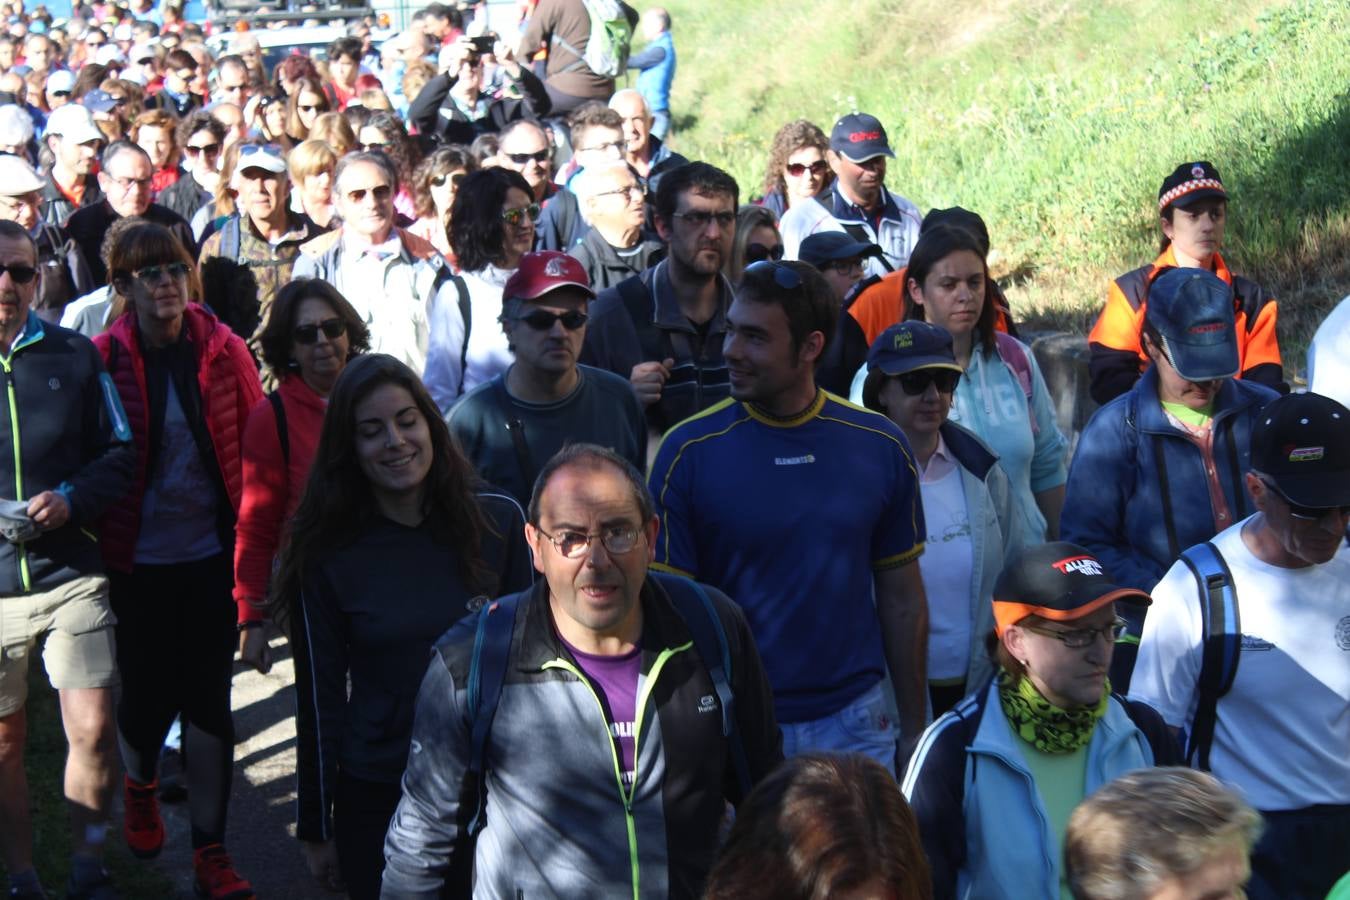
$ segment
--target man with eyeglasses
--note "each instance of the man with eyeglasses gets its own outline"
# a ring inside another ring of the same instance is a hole
[[[915,460],[900,429],[882,415],[855,407],[817,388],[813,372],[838,315],[823,277],[806,263],[763,261],[748,266],[727,314],[724,353],[732,396],[665,433],[648,478],[662,527],[654,567],[716,585],[744,610],[768,671],[786,756],[812,752],[858,752],[872,757],[894,774],[926,725],[928,612],[918,559],[924,551],[924,519]],[[888,674],[899,713],[898,729],[882,684]]]
[[[1131,694],[1158,709],[1167,723],[1187,735],[1188,761],[1235,788],[1261,813],[1266,828],[1252,856],[1252,878],[1246,894],[1254,900],[1324,897],[1345,872],[1350,836],[1350,651],[1350,553],[1345,536],[1350,517],[1350,410],[1330,398],[1309,393],[1280,396],[1260,412],[1252,434],[1250,464],[1243,478],[1256,513],[1214,536],[1207,549],[1223,564],[1222,570],[1192,569],[1185,560],[1173,565],[1153,591],[1154,604],[1146,619]],[[1232,662],[1220,667],[1207,642],[1231,655]],[[1215,672],[1228,684],[1227,691],[1212,686]]]
[[[199,62],[186,50],[178,48],[169,52],[164,58],[163,85],[157,92],[148,94],[144,102],[145,110],[161,109],[172,113],[180,119],[203,105],[203,98],[192,91],[192,85],[199,75]]]
[[[545,464],[531,497],[526,534],[540,578],[533,588],[485,607],[480,616],[502,622],[507,643],[492,670],[504,677],[483,746],[482,796],[466,776],[476,746],[471,735],[475,630],[453,630],[437,644],[419,694],[402,796],[388,831],[382,898],[492,896],[697,898],[714,862],[727,804],[742,805],[748,789],[782,761],[781,743],[765,672],[743,615],[719,590],[647,572],[660,535],[651,497],[632,463],[606,448],[571,443]],[[467,828],[476,808],[488,811],[477,837]],[[480,685],[490,656],[479,653]],[[710,653],[700,635],[724,644]]]
[[[40,643],[48,678],[59,693],[62,718],[69,744],[63,791],[70,816],[72,857],[66,897],[115,897],[102,861],[111,810],[113,779],[120,768],[116,748],[112,692],[118,682],[108,585],[97,541],[89,539],[100,518],[130,487],[136,458],[127,419],[96,350],[86,337],[41,321],[31,308],[37,291],[38,254],[27,229],[12,221],[0,221],[0,353],[10,374],[2,472],[6,485],[22,485],[19,496],[5,501],[0,516],[0,600],[6,620],[0,643],[0,854],[9,878],[9,897],[30,900],[46,897],[33,858],[32,809],[23,761],[30,662]]]
[[[567,443],[584,442],[608,447],[640,469],[646,467],[647,435],[643,411],[625,378],[577,363],[585,333],[588,304],[595,294],[578,260],[553,250],[526,253],[504,287],[501,324],[515,358],[506,372],[475,388],[453,407],[446,421],[484,480],[511,493],[525,507],[542,465]]]
[[[571,183],[590,228],[584,232],[581,241],[567,251],[579,260],[596,290],[608,289],[654,265],[665,255],[665,245],[658,241],[645,239],[646,205],[643,187],[626,163],[614,160],[586,168]]]
[[[318,277],[333,285],[360,313],[370,329],[370,351],[394,355],[423,377],[437,402],[459,396],[468,338],[468,289],[430,242],[395,225],[394,194],[399,178],[388,156],[378,152],[353,151],[340,159],[335,170],[333,200],[343,225],[302,245],[293,270],[293,278]]]
[[[303,214],[290,209],[290,185],[286,162],[279,145],[247,144],[241,146],[231,184],[236,194],[236,210],[204,241],[199,259],[206,303],[243,336],[257,355],[261,352],[258,342],[277,291],[290,280],[301,246],[326,231]]]
[[[718,403],[730,394],[730,383],[723,355],[726,316],[734,291],[721,271],[732,253],[739,189],[733,176],[705,162],[695,162],[667,173],[656,195],[656,226],[670,253],[665,260],[599,294],[593,308],[581,362],[627,377],[647,411],[648,426],[657,437],[680,421]]]
[[[95,289],[89,268],[78,246],[62,234],[59,228],[41,219],[43,180],[21,157],[0,154],[0,219],[12,221],[24,228],[34,238],[38,254],[38,268],[41,274],[40,293],[34,300],[33,307],[44,321],[59,322],[64,308],[70,301]]]
[[[868,260],[867,274],[879,276],[905,265],[919,236],[921,216],[916,206],[905,198],[888,191],[884,185],[887,158],[894,158],[884,127],[874,116],[855,112],[840,119],[833,127],[826,158],[836,177],[832,187],[821,197],[797,203],[784,214],[780,226],[787,258],[797,260],[801,241],[808,235],[821,231],[844,231],[860,242],[877,244],[882,250],[881,254]]]
[[[43,139],[52,154],[52,166],[44,173],[46,180],[42,193],[44,204],[44,222],[61,227],[75,210],[96,204],[103,199],[103,193],[94,174],[105,138],[88,110],[77,104],[69,104],[56,111],[49,117]]]
[[[222,56],[216,63],[216,86],[214,98],[217,102],[229,102],[241,107],[246,105],[252,93],[252,85],[247,64],[241,56],[233,54]]]
[[[1158,278],[1151,289],[1140,341],[1152,364],[1130,391],[1098,410],[1084,429],[1071,464],[1060,528],[1062,536],[1096,553],[1122,583],[1151,591],[1186,548],[1208,540],[1254,512],[1245,484],[1253,433],[1265,407],[1278,395],[1270,388],[1247,379],[1235,379],[1240,367],[1233,288],[1208,270],[1174,267]],[[1137,640],[1121,646],[1113,662],[1112,681],[1120,690],[1128,690]],[[1133,638],[1137,639],[1144,622],[1128,613]]]
[[[497,97],[484,94],[484,67],[481,52],[471,38],[462,36],[441,52],[442,72],[427,82],[408,107],[407,121],[417,127],[419,135],[435,143],[470,145],[479,135],[499,133],[507,124],[520,119],[536,120],[550,112],[550,102],[542,84],[536,76],[512,57],[500,59],[499,64],[511,89]]]
[[[72,214],[65,228],[66,234],[78,244],[89,264],[95,283],[100,286],[108,283],[108,274],[101,252],[103,239],[109,227],[119,218],[138,216],[169,229],[191,255],[196,256],[197,247],[189,224],[179,215],[166,207],[152,202],[153,167],[149,155],[136,144],[124,140],[111,143],[103,153],[98,181],[104,195],[101,202],[81,209]]]
[[[160,195],[158,202],[172,210],[190,222],[198,211],[213,200],[215,189],[219,181],[219,166],[225,144],[226,126],[216,119],[215,114],[198,110],[179,122],[176,129],[176,141],[183,151],[182,166],[185,174]]]

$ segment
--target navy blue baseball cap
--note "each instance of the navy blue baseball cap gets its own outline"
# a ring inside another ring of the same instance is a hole
[[[830,149],[856,163],[861,163],[883,155],[894,159],[894,154],[889,146],[886,131],[877,118],[868,114],[855,112],[840,119],[833,127],[830,139]]]
[[[115,109],[118,104],[109,93],[101,89],[96,88],[87,92],[81,99],[81,103],[84,107],[92,112],[107,113]]]
[[[1313,393],[1296,393],[1277,397],[1257,415],[1250,439],[1251,462],[1254,469],[1273,478],[1279,490],[1290,502],[1316,509],[1350,506],[1350,411],[1334,399]]]
[[[1211,272],[1196,268],[1172,268],[1160,275],[1151,285],[1146,305],[1146,320],[1160,335],[1164,353],[1180,375],[1188,381],[1201,382],[1231,377],[1238,373],[1240,365],[1235,326],[1234,295],[1231,287]]]
[[[799,246],[798,258],[818,268],[826,263],[880,254],[880,248],[874,243],[856,241],[845,232],[816,232],[804,238]]]
[[[923,368],[940,368],[963,372],[954,355],[952,334],[944,328],[913,319],[890,326],[878,336],[869,349],[867,367],[869,373],[879,371],[888,376],[900,375]]]

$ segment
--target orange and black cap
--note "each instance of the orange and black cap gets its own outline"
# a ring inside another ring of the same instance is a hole
[[[993,606],[998,633],[1028,616],[1035,615],[1053,621],[1068,622],[1087,616],[1111,602],[1125,602],[1148,606],[1152,600],[1144,591],[1115,584],[1099,560],[1084,548],[1067,542],[1053,542],[1026,549],[1004,568],[995,584]]]

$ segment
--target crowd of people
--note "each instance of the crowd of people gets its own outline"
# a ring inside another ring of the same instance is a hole
[[[486,30],[483,4],[429,5],[382,42],[365,19],[315,56],[291,51],[268,69],[255,32],[234,31],[217,56],[174,0],[78,4],[64,20],[10,1],[0,42],[0,363],[7,385],[0,504],[0,855],[13,899],[49,897],[34,863],[25,709],[37,651],[60,698],[72,843],[66,898],[119,897],[102,861],[120,774],[122,841],[143,860],[165,847],[161,762],[171,730],[180,730],[195,889],[209,900],[253,898],[248,857],[225,846],[235,764],[230,690],[235,657],[265,673],[284,640],[295,663],[296,837],[313,879],[291,896],[409,897],[1006,898],[1010,900],[1318,900],[1350,890],[1350,416],[1344,371],[1350,312],[1333,313],[1310,349],[1311,391],[1291,391],[1276,336],[1277,302],[1221,253],[1230,196],[1213,162],[1184,161],[1160,181],[1158,257],[1112,281],[1089,339],[1092,418],[1068,436],[1056,410],[1076,400],[1044,374],[989,266],[990,230],[970,208],[921,210],[886,184],[891,138],[875,115],[852,111],[826,129],[798,119],[765,137],[765,179],[751,190],[715,164],[674,152],[676,43],[669,13],[610,0],[530,0],[513,34]]]

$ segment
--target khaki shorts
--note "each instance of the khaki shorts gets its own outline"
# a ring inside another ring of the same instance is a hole
[[[39,640],[45,638],[43,660],[52,686],[58,689],[71,689],[113,687],[118,683],[114,631],[116,620],[109,603],[109,586],[106,576],[81,576],[43,592],[0,596],[0,716],[7,716],[22,708],[27,699],[29,659]]]

